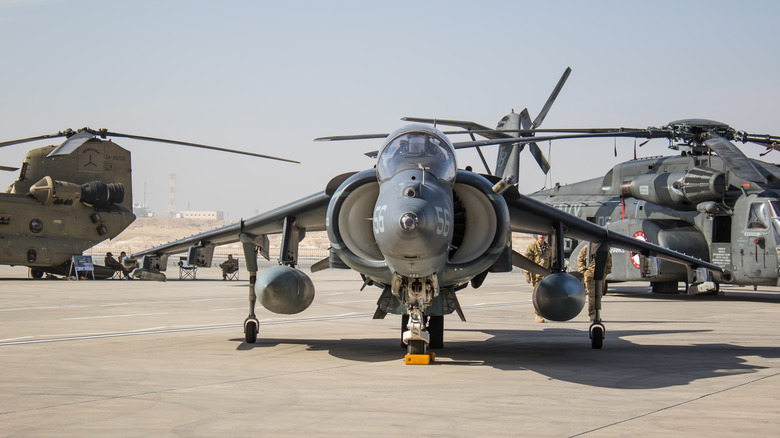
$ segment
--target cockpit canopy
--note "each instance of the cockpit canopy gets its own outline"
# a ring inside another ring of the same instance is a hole
[[[422,126],[413,128],[404,128],[390,135],[388,141],[380,153],[377,164],[377,170],[380,182],[391,178],[400,171],[410,169],[424,169],[429,173],[441,180],[454,184],[457,168],[453,146],[443,134],[437,130]]]

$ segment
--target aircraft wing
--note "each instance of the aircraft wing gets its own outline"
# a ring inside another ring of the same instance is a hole
[[[203,243],[222,245],[239,241],[240,234],[244,233],[257,236],[265,234],[281,233],[284,218],[291,215],[297,219],[296,225],[309,231],[325,231],[326,213],[330,198],[329,194],[324,191],[242,221],[209,231],[201,233],[142,251],[131,255],[133,259],[148,255],[176,254],[184,252],[191,246]]]
[[[610,247],[618,248],[648,255],[653,255],[661,259],[707,269],[718,272],[723,272],[722,268],[694,257],[610,230],[521,194],[513,186],[503,194],[507,202],[510,214],[510,227],[513,232],[518,232],[544,234],[554,234],[557,224],[563,225],[565,237],[594,242],[604,242]]]

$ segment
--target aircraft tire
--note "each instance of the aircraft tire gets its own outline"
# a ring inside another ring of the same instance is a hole
[[[30,268],[30,274],[33,279],[41,279],[43,276],[44,272],[40,270]]]
[[[407,349],[407,345],[403,342],[403,335],[406,330],[408,330],[407,326],[408,324],[409,316],[408,314],[404,314],[401,318],[401,348]]]
[[[422,355],[426,354],[425,347],[425,341],[421,340],[410,340],[408,346],[408,355]]]
[[[602,327],[598,326],[594,326],[591,331],[591,343],[592,349],[601,349],[603,345],[604,335]]]
[[[256,321],[248,321],[245,326],[245,342],[249,344],[255,343],[257,339],[258,331],[258,327]]]
[[[439,349],[443,348],[444,330],[444,315],[431,315],[428,320],[428,331],[430,335],[430,342],[429,347],[432,349]]]
[[[652,293],[657,294],[679,294],[678,282],[670,281],[664,282],[651,282],[652,289]]]

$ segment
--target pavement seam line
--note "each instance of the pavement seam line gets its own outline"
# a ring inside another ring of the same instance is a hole
[[[657,409],[646,413],[622,420],[618,421],[570,436],[572,438],[586,435],[595,432],[600,431],[618,424],[626,423],[631,421],[684,405],[732,390],[738,388],[749,385],[770,378],[780,375],[780,372],[777,373],[761,377],[729,387],[693,398],[688,400]]]

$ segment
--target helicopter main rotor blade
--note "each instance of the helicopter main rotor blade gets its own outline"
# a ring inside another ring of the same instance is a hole
[[[625,137],[632,137],[651,138],[666,137],[666,135],[654,135],[653,131],[643,130],[636,131],[626,131],[598,133],[587,133],[559,135],[536,137],[515,137],[463,142],[452,143],[456,149],[468,148],[482,146],[517,143],[523,143],[527,144],[537,141],[542,141],[568,139],[583,138]]]
[[[86,130],[89,132],[102,138],[107,136],[116,137],[121,137],[139,140],[166,143],[213,150],[224,152],[233,153],[269,159],[293,163],[300,164],[299,161],[293,160],[267,155],[238,150],[187,142],[167,139],[143,136],[119,133],[102,130]]]
[[[496,131],[471,121],[466,121],[442,119],[421,118],[415,117],[404,117],[400,120],[420,123],[424,123],[437,125],[454,126],[462,128],[471,131]]]
[[[371,139],[386,138],[390,133],[385,133],[383,134],[359,134],[353,135],[331,136],[315,138],[314,141],[337,141],[350,140]]]
[[[705,144],[722,158],[731,171],[737,176],[745,180],[762,184],[766,184],[767,180],[758,170],[755,166],[734,144],[720,136],[711,134],[710,139],[706,140]]]
[[[536,118],[533,122],[532,127],[535,128],[541,125],[546,116],[555,100],[560,92],[566,81],[571,72],[571,67],[567,67],[553,91],[549,97],[543,108]]]
[[[8,141],[0,142],[0,147],[10,146],[14,145],[19,144],[41,140],[52,138],[56,138],[65,136],[69,136],[75,133],[69,129],[68,130],[59,132],[54,134],[49,134],[32,137],[27,138]]]
[[[11,172],[19,170],[19,168],[18,167],[2,166],[0,164],[0,171],[9,171]]]

